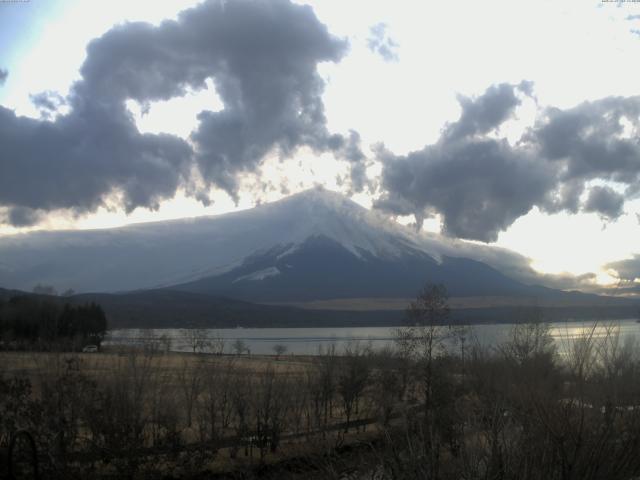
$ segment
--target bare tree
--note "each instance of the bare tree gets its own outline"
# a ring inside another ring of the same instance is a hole
[[[420,292],[414,301],[409,304],[405,315],[409,325],[396,331],[396,343],[405,354],[416,359],[422,364],[425,400],[428,407],[432,394],[433,361],[435,357],[444,351],[444,342],[449,333],[446,324],[449,317],[448,295],[444,286],[427,284]]]
[[[153,411],[149,407],[153,391],[150,387],[155,381],[154,354],[141,355],[133,353],[124,357],[118,358],[118,362],[102,377],[100,386],[94,390],[91,400],[86,404],[84,423],[91,434],[93,447],[103,455],[111,455],[120,477],[131,478],[139,467],[142,459],[134,453],[145,440],[145,432],[149,427]]]
[[[290,411],[289,415],[291,427],[296,435],[301,433],[303,422],[310,411],[311,398],[306,379],[306,374],[310,368],[306,368],[304,373],[293,376],[289,385]]]
[[[402,399],[403,395],[401,391],[404,388],[403,383],[403,377],[401,373],[402,364],[398,364],[397,359],[393,357],[393,352],[387,351],[379,354],[379,361],[374,370],[372,377],[373,391],[372,395],[380,415],[383,427],[388,426],[399,399]]]
[[[234,425],[237,441],[245,441],[250,435],[250,428],[249,424],[251,416],[251,410],[250,393],[252,385],[248,376],[244,375],[236,375],[231,386],[231,400],[234,419]],[[233,459],[237,454],[237,442],[229,453]],[[247,444],[245,450],[245,455],[249,455],[250,450]]]
[[[215,442],[221,438],[230,427],[231,419],[233,413],[232,396],[232,390],[234,379],[236,372],[233,358],[229,357],[230,360],[225,362],[221,365],[217,364],[212,365],[203,372],[204,382],[203,389],[199,406],[201,413],[200,417],[201,434],[201,438],[210,440]]]
[[[341,367],[338,373],[337,385],[337,389],[343,401],[343,407],[346,419],[345,432],[348,432],[353,413],[358,413],[359,403],[360,399],[369,380],[370,374],[370,360],[367,356],[365,351],[360,348],[358,344],[348,346],[343,357]]]
[[[186,423],[188,427],[192,427],[193,412],[198,398],[201,393],[203,386],[203,363],[201,360],[191,361],[187,358],[183,358],[181,367],[178,371],[177,379],[183,396],[186,419]]]
[[[287,415],[290,407],[290,401],[288,375],[284,374],[277,374],[270,365],[265,372],[261,374],[250,396],[254,420],[253,424],[256,445],[259,449],[261,460],[265,455],[269,447],[273,453],[277,450],[282,432],[285,428]]]
[[[473,332],[471,326],[459,323],[450,325],[450,331],[453,343],[459,347],[460,351],[460,359],[463,377],[465,375],[466,369],[466,359],[469,342],[474,339]]]
[[[213,354],[218,355],[223,355],[226,344],[226,339],[218,334],[217,334],[210,339],[210,348]]]
[[[273,350],[276,355],[276,360],[279,360],[281,356],[285,354],[287,350],[287,346],[282,344],[277,344],[273,346]]]
[[[172,339],[169,335],[165,334],[162,334],[158,339],[160,343],[163,353],[168,353],[171,351],[172,345]]]
[[[551,334],[550,325],[543,320],[541,311],[538,307],[532,310],[524,313],[524,321],[519,322],[511,328],[508,341],[502,344],[499,348],[503,353],[519,364],[534,360],[539,360],[545,357],[550,360],[556,352],[555,344]]]
[[[146,355],[155,355],[161,352],[162,346],[159,338],[155,336],[154,331],[150,329],[143,329],[140,336],[140,341],[142,345],[142,348]]]
[[[435,359],[445,351],[445,341],[449,334],[447,324],[450,312],[448,304],[448,294],[444,285],[427,284],[409,305],[406,312],[408,326],[397,330],[396,342],[405,356],[416,359],[419,369],[419,375],[423,400],[423,433],[426,453],[428,457],[427,467],[431,477],[437,478],[440,461],[440,441],[436,428],[436,415],[434,397],[434,390],[436,381],[434,369]]]
[[[207,331],[206,329],[194,329],[190,328],[188,329],[183,329],[182,334],[183,338],[187,345],[191,348],[193,353],[202,352],[206,351],[210,344]]]
[[[338,365],[338,359],[335,344],[331,344],[325,351],[320,347],[318,353],[319,353],[315,360],[315,364],[317,371],[315,378],[319,383],[320,398],[323,412],[323,429],[327,426],[330,418],[332,417],[333,401],[336,389],[336,380]]]
[[[232,347],[233,351],[238,355],[241,355],[247,351],[247,347],[245,343],[242,339],[237,339],[233,342]]]
[[[323,412],[323,391],[320,371],[315,364],[310,367],[307,367],[305,371],[305,389],[308,393],[309,398],[307,403],[305,404],[304,415],[306,419],[306,423],[307,433],[310,434],[314,429],[318,429],[322,426]]]

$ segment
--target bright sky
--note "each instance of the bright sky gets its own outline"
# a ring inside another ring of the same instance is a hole
[[[584,102],[611,96],[632,96],[640,94],[640,3],[578,0],[416,2],[412,0],[400,1],[318,0],[311,3],[318,18],[336,36],[349,39],[349,52],[340,62],[318,65],[326,85],[323,97],[329,132],[359,131],[365,155],[375,157],[369,147],[380,142],[396,155],[405,155],[437,141],[446,122],[456,122],[462,112],[456,96],[477,97],[493,84],[533,81],[536,100],[523,101],[514,118],[501,126],[499,134],[513,144],[536,119],[536,112],[551,105],[566,110]],[[18,115],[40,118],[29,96],[51,90],[65,97],[73,82],[80,79],[79,69],[85,59],[87,43],[121,22],[142,20],[156,24],[197,2],[168,0],[90,2],[78,0],[33,0],[23,3],[0,3],[0,67],[10,73],[0,89],[0,105],[14,110]],[[541,272],[578,274],[596,272],[601,283],[614,280],[601,267],[608,262],[624,259],[640,252],[640,199],[628,198],[622,215],[611,221],[595,213],[542,213],[536,206],[501,233],[495,243],[531,257],[533,266]],[[244,175],[238,205],[223,191],[213,192],[214,203],[206,208],[182,189],[173,200],[164,201],[156,212],[141,207],[126,215],[115,201],[91,214],[72,216],[62,211],[48,214],[35,228],[96,228],[136,222],[227,212],[285,196],[278,186],[285,182],[290,194],[317,184],[348,193],[348,187],[336,178],[348,174],[347,165],[327,153],[318,154],[303,146],[289,161],[270,156],[256,173]],[[126,103],[141,133],[170,133],[187,139],[204,104],[210,111],[224,108],[211,80],[203,91],[188,91],[184,97],[151,104],[147,113],[133,100]],[[368,48],[373,27],[382,23],[394,58],[385,58]],[[368,207],[378,193],[361,193],[352,198]],[[381,166],[373,162],[366,173],[374,182],[379,178]],[[440,230],[439,215],[425,222],[424,229]],[[0,225],[0,235],[29,229]],[[275,188],[263,191],[259,185],[268,180]],[[621,185],[597,182],[623,193]]]

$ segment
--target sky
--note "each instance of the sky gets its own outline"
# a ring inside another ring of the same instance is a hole
[[[544,274],[573,274],[576,286],[610,285],[640,291],[640,68],[640,3],[581,0],[453,2],[323,0],[315,2],[281,0],[137,1],[33,0],[0,4],[0,236],[38,229],[101,228],[136,222],[221,213],[250,207],[318,185],[344,193],[366,207],[377,209],[406,224],[459,239],[504,247],[530,257],[532,267]]]

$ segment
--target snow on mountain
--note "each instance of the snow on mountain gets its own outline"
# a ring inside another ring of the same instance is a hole
[[[311,238],[323,237],[340,245],[358,259],[392,259],[420,253],[439,262],[443,256],[469,257],[497,265],[507,257],[506,265],[527,266],[522,257],[504,250],[448,240],[436,235],[424,235],[402,226],[376,212],[367,210],[340,194],[317,188],[248,210],[217,216],[139,224],[113,229],[78,231],[49,231],[0,237],[0,286],[30,290],[37,283],[53,285],[59,290],[71,288],[79,292],[96,291],[121,291],[171,285],[223,274],[242,266],[248,257],[278,247],[281,260],[293,254]],[[282,273],[270,265],[245,274],[255,282],[276,276]]]
[[[271,204],[267,204],[263,208],[255,209],[255,213],[271,219],[277,218],[294,219],[291,231],[287,232],[287,243],[293,244],[290,250],[280,255],[285,256],[310,237],[323,236],[334,240],[359,258],[366,252],[376,257],[391,258],[401,256],[409,249],[420,250],[435,256],[439,256],[436,251],[427,252],[426,245],[421,244],[419,237],[410,230],[401,227],[396,223],[377,213],[364,208],[340,194],[320,188],[315,188]]]
[[[236,283],[242,281],[258,281],[263,280],[266,278],[278,275],[282,272],[276,267],[268,267],[268,268],[256,271],[246,275],[241,276],[235,279],[232,283]]]

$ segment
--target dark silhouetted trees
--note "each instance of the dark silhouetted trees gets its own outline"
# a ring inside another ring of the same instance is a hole
[[[14,342],[24,343],[47,342],[53,342],[69,340],[77,341],[82,344],[100,344],[103,339],[107,329],[107,320],[104,312],[100,306],[94,303],[82,305],[61,304],[52,298],[26,295],[12,297],[6,302],[0,304],[0,337],[5,343]]]

